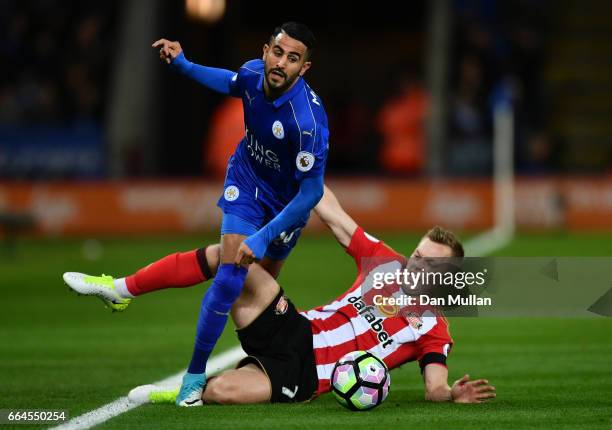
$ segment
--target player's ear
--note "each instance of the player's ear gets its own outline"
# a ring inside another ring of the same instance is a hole
[[[303,76],[306,72],[311,66],[311,62],[310,61],[306,61],[302,66],[300,72],[299,71],[300,76]]]
[[[265,58],[269,49],[269,45],[267,43],[263,45],[263,50],[262,59],[265,60]]]

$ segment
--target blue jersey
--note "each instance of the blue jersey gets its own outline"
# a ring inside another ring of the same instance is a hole
[[[321,100],[300,76],[293,86],[276,100],[268,101],[263,92],[264,66],[263,60],[258,59],[246,62],[233,77],[230,87],[231,95],[242,98],[244,111],[245,135],[237,147],[228,167],[233,177],[244,183],[254,185],[255,198],[273,207],[284,206],[290,202],[298,191],[300,181],[306,177],[323,175],[327,159],[329,134],[327,117]]]

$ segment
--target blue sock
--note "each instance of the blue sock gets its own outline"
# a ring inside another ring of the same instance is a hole
[[[203,373],[206,368],[207,361],[226,324],[230,309],[239,296],[242,290],[248,270],[243,267],[237,267],[233,264],[221,264],[212,284],[203,297],[197,328],[195,346],[188,372],[194,374]]]

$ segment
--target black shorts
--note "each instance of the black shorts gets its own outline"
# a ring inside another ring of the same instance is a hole
[[[270,381],[272,390],[270,402],[277,403],[299,402],[310,400],[317,390],[318,382],[312,342],[312,333],[310,323],[305,317],[299,314],[292,303],[283,295],[282,289],[269,306],[248,326],[237,331],[241,346],[248,356],[239,363],[238,367],[253,363],[260,367],[266,374]]]

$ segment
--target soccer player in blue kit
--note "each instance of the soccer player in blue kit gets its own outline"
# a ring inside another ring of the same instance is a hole
[[[203,298],[198,323],[194,352],[177,400],[177,405],[186,406],[199,402],[206,382],[205,369],[208,358],[226,323],[230,309],[242,290],[250,262],[266,258],[269,271],[276,275],[300,235],[300,229],[305,226],[311,211],[323,195],[323,178],[327,156],[329,132],[326,114],[320,99],[304,80],[303,76],[311,66],[310,59],[315,40],[311,31],[303,24],[288,22],[276,28],[263,48],[263,58],[246,62],[237,72],[194,64],[187,60],[179,43],[162,39],[155,42],[152,47],[159,49],[159,55],[171,68],[205,86],[220,93],[242,98],[244,111],[245,135],[229,161],[223,193],[217,204],[223,211],[221,234],[221,263],[213,282]]]

